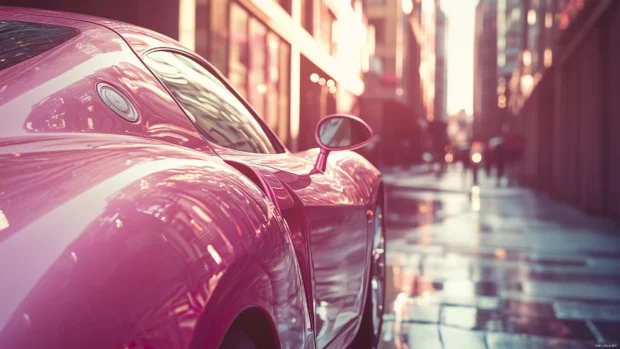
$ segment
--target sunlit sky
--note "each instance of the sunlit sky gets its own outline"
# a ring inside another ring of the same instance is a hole
[[[441,7],[448,18],[448,72],[447,111],[449,115],[455,113],[463,109],[470,115],[473,110],[473,58],[475,19],[475,10],[478,0],[441,0]]]

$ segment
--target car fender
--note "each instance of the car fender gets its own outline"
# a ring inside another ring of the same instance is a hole
[[[188,348],[199,329],[206,332],[214,349],[234,319],[244,309],[255,307],[268,314],[277,330],[282,347],[297,348],[311,344],[305,297],[299,269],[284,221],[266,195],[251,181],[217,157],[176,146],[129,136],[54,134],[0,140],[0,222],[0,279],[5,280],[0,287],[0,348],[78,347],[99,348],[117,347]]]
[[[341,151],[333,152],[328,159],[332,166],[346,173],[352,182],[356,183],[360,193],[367,204],[372,205],[377,202],[380,189],[383,182],[381,172],[365,158],[361,155],[353,151]]]
[[[353,187],[356,191],[355,202],[360,204],[371,205],[376,202],[382,182],[382,176],[380,171],[366,159],[361,155],[351,150],[344,150],[342,151],[333,151],[329,153],[327,160],[327,166],[326,173],[330,173],[338,172],[344,175],[349,181],[348,185]],[[295,154],[312,165],[315,162],[320,150],[318,147],[300,152]]]

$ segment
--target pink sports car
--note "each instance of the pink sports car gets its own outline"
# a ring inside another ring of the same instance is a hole
[[[201,348],[376,348],[381,330],[385,284],[385,198],[380,172],[353,150],[369,142],[373,133],[365,122],[351,115],[333,115],[322,118],[315,131],[318,148],[296,153],[289,152],[255,112],[208,62],[167,37],[135,26],[94,17],[33,9],[0,8],[0,349],[45,348]]]

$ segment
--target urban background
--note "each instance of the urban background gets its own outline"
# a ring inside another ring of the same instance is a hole
[[[451,136],[446,145],[456,147],[476,141],[484,143],[497,136],[508,133],[521,134],[525,140],[525,148],[516,173],[520,182],[591,212],[620,218],[620,140],[612,134],[620,128],[620,80],[607,77],[620,75],[620,0],[479,0],[475,14],[473,116],[463,110],[449,116],[446,107],[447,99],[448,19],[439,0],[116,0],[89,2],[78,0],[4,0],[3,4],[76,12],[119,20],[142,26],[175,38],[213,63],[254,107],[290,150],[297,151],[315,147],[314,128],[321,116],[339,112],[359,115],[373,127],[377,136],[362,152],[380,168],[415,165],[430,160],[425,154],[434,154],[442,134]]]

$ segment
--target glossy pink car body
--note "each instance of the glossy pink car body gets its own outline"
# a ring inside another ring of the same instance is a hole
[[[276,348],[343,348],[350,344],[358,331],[367,293],[373,225],[370,213],[383,196],[380,173],[362,157],[351,151],[332,152],[324,172],[311,174],[319,149],[297,153],[257,154],[232,150],[206,142],[167,90],[141,60],[141,54],[158,47],[194,55],[170,39],[138,27],[99,18],[55,12],[0,7],[0,19],[62,25],[80,30],[77,36],[29,60],[0,71],[0,348],[216,348],[234,321],[251,321],[256,329],[270,333]],[[133,124],[115,114],[97,94],[97,83],[110,83],[128,96],[141,118]]]

